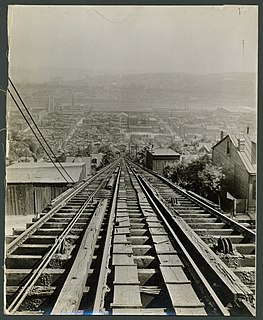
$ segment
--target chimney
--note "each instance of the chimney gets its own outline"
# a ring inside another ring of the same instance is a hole
[[[249,131],[250,129],[248,125],[247,128],[247,133],[246,131],[247,135],[249,135]]]
[[[224,137],[224,131],[221,130],[220,135],[220,139],[221,141]]]
[[[240,152],[244,152],[245,146],[245,140],[243,138],[239,138],[238,141],[238,149]]]

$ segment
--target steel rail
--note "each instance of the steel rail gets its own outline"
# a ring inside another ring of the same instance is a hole
[[[15,250],[36,231],[36,229],[40,227],[50,218],[70,200],[78,193],[95,180],[106,171],[110,169],[116,165],[116,163],[114,163],[102,169],[95,175],[90,178],[82,184],[75,189],[68,195],[57,204],[46,214],[41,218],[34,223],[33,225],[28,228],[21,234],[17,237],[9,244],[6,247],[5,254],[6,258]]]
[[[10,305],[7,309],[8,314],[13,314],[17,310],[24,300],[40,276],[63,241],[73,227],[76,222],[83,212],[94,196],[101,188],[109,176],[107,175],[101,182],[97,188],[92,192],[73,218],[72,219],[67,226],[55,241],[55,243],[51,246],[50,250],[46,253],[38,267],[34,269],[32,274]]]
[[[186,197],[190,200],[193,201],[201,207],[219,217],[227,223],[231,225],[236,228],[239,232],[251,238],[251,240],[255,240],[256,236],[256,233],[230,218],[224,215],[223,213],[204,202],[197,197],[194,196],[188,192],[184,190],[177,186],[166,178],[161,176],[161,175],[147,168],[145,168],[140,165],[129,160],[132,164],[153,175],[161,180],[172,188]]]
[[[182,252],[185,257],[194,270],[195,273],[198,277],[203,286],[207,291],[212,299],[213,303],[217,308],[221,315],[225,316],[229,316],[229,312],[225,307],[208,282],[205,278],[203,274],[190,255],[187,250],[178,237],[171,226],[168,222],[159,208],[156,203],[157,199],[157,198],[153,199],[155,198],[148,192],[146,188],[143,184],[141,178],[132,170],[132,171],[136,178],[141,188],[151,204],[161,218],[173,239],[179,247],[181,252]]]

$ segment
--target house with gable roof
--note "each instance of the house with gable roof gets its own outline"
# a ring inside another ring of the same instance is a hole
[[[223,169],[228,187],[228,191],[235,199],[245,199],[245,212],[251,212],[255,211],[256,205],[256,143],[248,134],[244,134],[237,136],[230,134],[220,138],[222,139],[217,144],[212,147],[212,158],[213,164],[220,165]]]

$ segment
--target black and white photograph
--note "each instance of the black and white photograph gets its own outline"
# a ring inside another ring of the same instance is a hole
[[[256,317],[256,270],[258,94],[258,5],[158,5],[8,5],[8,84],[6,93],[6,160],[4,234],[5,243],[4,262],[4,315],[62,315],[81,316],[90,315],[197,316]]]

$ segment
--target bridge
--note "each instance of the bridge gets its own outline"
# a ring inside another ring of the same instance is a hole
[[[23,229],[14,230],[14,235],[6,237],[5,285],[6,299],[6,313],[17,315],[23,314],[64,315],[181,315],[250,316],[255,314],[255,232],[248,225],[240,224],[226,216],[211,202],[193,193],[180,188],[161,176],[134,163],[128,159],[121,158],[101,170],[95,175],[75,185],[53,201],[50,206]]]

